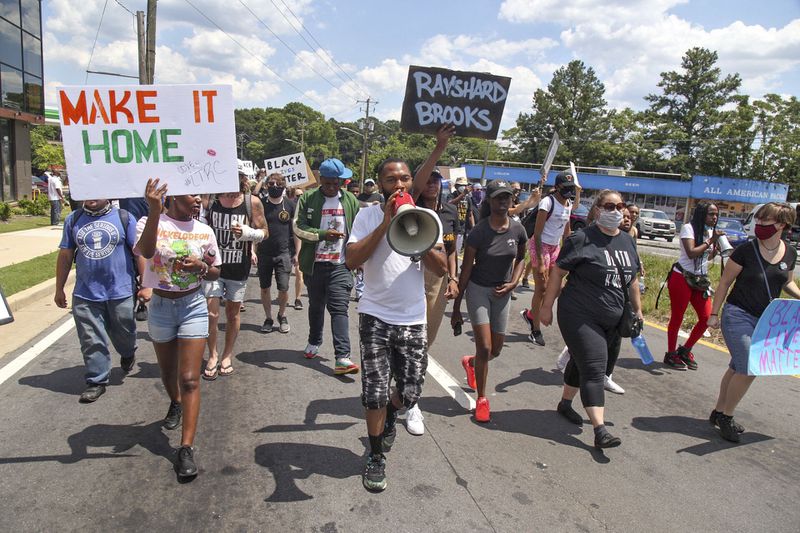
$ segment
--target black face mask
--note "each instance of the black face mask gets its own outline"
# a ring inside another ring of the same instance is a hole
[[[569,188],[571,189],[563,189],[559,191],[559,193],[564,199],[569,200],[573,200],[575,197],[575,193],[574,189]]]
[[[283,194],[285,189],[285,187],[277,186],[268,186],[268,195],[272,198],[279,198],[284,195]]]

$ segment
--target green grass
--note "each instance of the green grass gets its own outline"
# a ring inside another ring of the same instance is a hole
[[[30,260],[0,268],[0,285],[3,289],[5,296],[9,296],[27,289],[47,280],[55,277],[56,267],[56,262],[58,251],[53,253],[37,257]]]
[[[6,222],[0,222],[0,233],[5,233],[33,229],[42,227],[46,227],[50,225],[50,220],[49,216],[36,216],[16,215]]]

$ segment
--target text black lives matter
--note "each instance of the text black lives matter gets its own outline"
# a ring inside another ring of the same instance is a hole
[[[457,134],[461,136],[491,139],[496,140],[511,80],[507,77],[497,76],[486,73],[457,71],[433,67],[410,66],[401,118],[401,127],[406,132],[434,133],[442,124],[452,124],[456,126]]]

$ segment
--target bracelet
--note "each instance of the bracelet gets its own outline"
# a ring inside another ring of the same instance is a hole
[[[203,268],[201,270],[198,274],[198,278],[200,279],[204,279],[206,275],[207,275],[209,270],[209,267],[205,262],[201,263],[201,264]]]
[[[718,314],[714,313],[713,313],[708,316],[718,316]]]

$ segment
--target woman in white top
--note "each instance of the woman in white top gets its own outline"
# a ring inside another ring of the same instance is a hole
[[[555,193],[543,197],[539,203],[534,232],[529,242],[529,248],[532,267],[534,267],[535,285],[530,308],[522,310],[521,315],[530,328],[529,340],[541,346],[546,346],[541,330],[539,315],[550,270],[554,267],[558,258],[562,237],[566,239],[572,231],[569,224],[572,204],[576,194],[576,186],[573,175],[568,172],[560,172],[555,179]]]
[[[680,233],[680,258],[674,265],[667,282],[670,299],[671,315],[668,326],[667,345],[668,349],[664,359],[664,364],[678,370],[697,369],[697,364],[691,350],[706,330],[712,306],[710,284],[708,276],[709,268],[717,251],[717,239],[725,233],[716,229],[718,217],[718,208],[714,204],[700,201],[694,209],[691,223],[683,226]],[[688,303],[691,303],[698,317],[698,321],[684,344],[677,348],[677,338]]]

